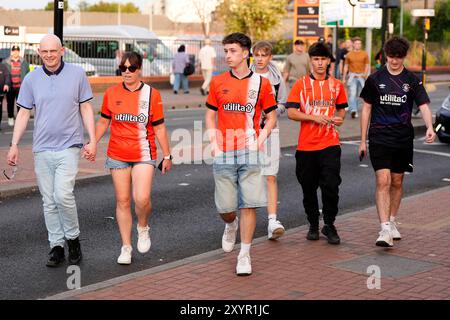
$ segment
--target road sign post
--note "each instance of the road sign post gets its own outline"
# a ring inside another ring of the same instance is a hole
[[[61,42],[62,44],[63,42],[63,25],[64,5],[64,1],[62,0],[54,0],[54,34],[60,38]]]

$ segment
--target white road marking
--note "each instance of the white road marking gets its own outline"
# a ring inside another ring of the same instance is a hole
[[[450,178],[443,178],[442,181],[446,182],[450,182]]]
[[[358,166],[365,168],[367,168],[369,166],[365,164],[361,164]]]
[[[295,155],[287,153],[285,154],[284,155],[284,156],[288,157],[292,157]]]
[[[191,184],[187,183],[180,183],[177,185],[182,186],[188,186]]]
[[[442,152],[433,151],[418,149],[414,149],[414,152],[426,154],[436,155],[439,156],[450,157],[450,153],[446,153]]]

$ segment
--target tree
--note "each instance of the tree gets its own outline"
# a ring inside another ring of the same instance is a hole
[[[54,1],[49,1],[44,9],[46,11],[53,11],[54,9]],[[64,0],[64,11],[67,11],[68,9],[68,0]]]
[[[86,6],[86,11],[95,12],[117,12],[118,10],[118,6],[119,4],[115,2],[109,2],[99,1],[101,2],[91,5]],[[120,5],[120,9],[122,13],[140,13],[140,12],[139,8],[135,6],[132,2],[128,2],[128,3]]]
[[[195,10],[195,12],[199,19],[201,24],[203,33],[206,38],[209,37],[211,17],[212,13],[216,8],[218,3],[218,1],[214,1],[208,0],[209,1],[199,0],[190,0],[190,4],[192,5]]]
[[[246,34],[254,40],[259,40],[268,38],[271,30],[280,24],[286,12],[287,0],[224,0],[220,6],[218,12],[225,25],[225,31],[228,33],[237,32],[241,32]]]
[[[450,19],[450,0],[440,0],[435,3],[435,17],[432,17],[430,23],[431,24],[429,34],[429,40],[432,41],[450,43],[450,27],[449,23]]]

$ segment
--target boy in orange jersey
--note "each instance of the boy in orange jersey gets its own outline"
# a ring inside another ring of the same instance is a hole
[[[250,275],[252,272],[250,256],[250,248],[256,226],[256,208],[263,207],[267,205],[265,180],[261,173],[258,151],[276,124],[276,114],[277,104],[269,80],[254,73],[249,69],[247,62],[251,47],[251,41],[249,37],[241,33],[234,33],[226,36],[223,40],[226,61],[231,70],[213,78],[210,87],[210,92],[206,104],[208,108],[205,115],[206,127],[210,133],[210,141],[215,150],[213,168],[215,184],[215,203],[219,213],[226,224],[222,240],[222,247],[225,252],[231,252],[235,244],[238,226],[236,211],[240,210],[241,216],[240,227],[241,247],[236,268],[236,275]],[[261,111],[265,113],[267,118],[264,129],[260,128]]]
[[[303,203],[310,227],[306,237],[309,240],[319,240],[319,208],[317,196],[317,188],[320,187],[322,194],[324,226],[321,232],[327,237],[329,244],[340,244],[340,239],[334,224],[335,218],[338,212],[339,186],[341,182],[340,171],[340,163],[341,151],[339,137],[336,127],[342,125],[347,105],[347,99],[343,84],[332,76],[327,75],[327,67],[330,63],[331,53],[326,44],[318,42],[312,45],[308,51],[311,61],[312,73],[301,78],[295,83],[288,97],[286,105],[289,119],[302,122],[300,130],[296,155],[296,174],[303,191]]]

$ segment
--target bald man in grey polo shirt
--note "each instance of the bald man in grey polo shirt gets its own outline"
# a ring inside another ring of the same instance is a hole
[[[80,234],[76,204],[73,192],[81,150],[86,159],[94,162],[96,153],[94,115],[92,106],[89,102],[93,97],[89,83],[83,69],[79,67],[62,61],[64,49],[59,38],[54,35],[45,35],[40,43],[39,54],[44,62],[44,66],[36,69],[27,75],[23,81],[18,97],[17,104],[21,107],[17,115],[10,149],[7,158],[8,164],[14,166],[18,164],[19,154],[18,144],[20,139],[25,131],[32,109],[35,108],[35,113],[33,139],[33,149],[36,175],[39,188],[43,201],[44,215],[51,249],[46,266],[51,267],[59,266],[65,259],[64,249],[65,239],[68,244],[70,264],[78,264],[82,258],[81,250],[78,238]],[[88,132],[91,143],[84,144],[83,125]]]

